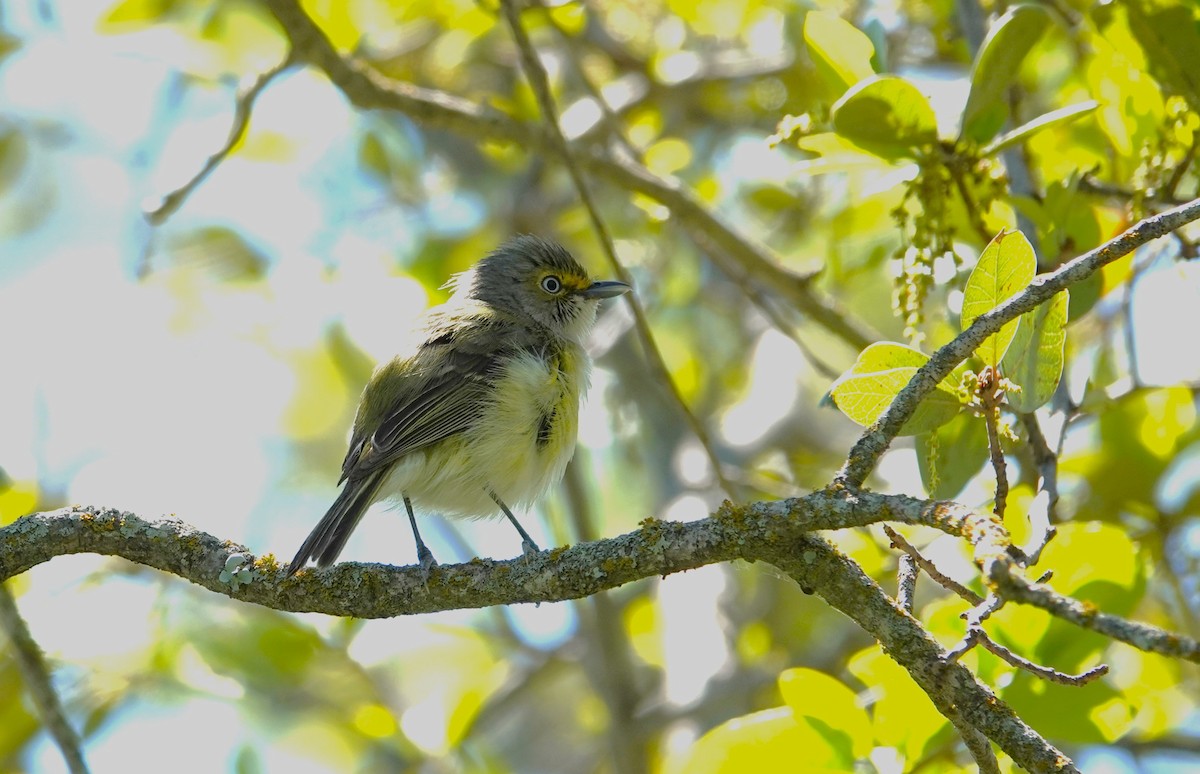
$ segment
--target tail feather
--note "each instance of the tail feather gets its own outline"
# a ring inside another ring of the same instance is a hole
[[[340,494],[301,546],[288,568],[288,576],[293,575],[306,565],[310,558],[316,558],[318,565],[324,567],[334,562],[364,514],[373,501],[383,479],[383,472],[379,471],[362,478],[347,480]]]

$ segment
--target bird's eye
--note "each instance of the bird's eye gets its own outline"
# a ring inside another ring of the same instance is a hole
[[[540,285],[543,290],[549,294],[554,295],[558,294],[562,289],[562,283],[559,278],[553,275],[547,275],[541,280]]]

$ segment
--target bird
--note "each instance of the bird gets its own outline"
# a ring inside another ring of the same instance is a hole
[[[472,518],[504,515],[520,533],[524,555],[538,554],[538,546],[512,513],[509,504],[531,504],[561,478],[576,446],[579,402],[588,385],[591,362],[584,346],[600,301],[630,292],[631,285],[618,280],[594,281],[565,247],[553,241],[528,234],[511,238],[446,284],[453,291],[447,302],[426,312],[419,325],[418,346],[377,367],[361,395],[341,471],[339,495],[296,553],[286,572],[292,577],[314,559],[320,568],[334,563],[368,508],[377,501],[402,501],[415,539],[422,577],[427,580],[436,560],[421,538],[413,505],[451,517]]]

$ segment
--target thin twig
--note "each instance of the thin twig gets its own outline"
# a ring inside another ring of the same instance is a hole
[[[224,145],[209,157],[199,172],[179,188],[169,193],[152,209],[145,212],[144,216],[151,225],[160,226],[178,210],[192,193],[228,156],[242,139],[247,131],[255,101],[272,81],[295,62],[291,49],[288,54],[279,64],[262,74],[247,88],[238,95],[235,105],[234,120]]]
[[[1019,418],[1026,431],[1026,439],[1039,475],[1039,490],[1029,508],[1028,517],[1031,528],[1030,540],[1024,550],[1031,566],[1037,563],[1045,547],[1056,534],[1057,508],[1059,497],[1057,474],[1057,455],[1050,447],[1042,431],[1036,415],[1032,412],[1019,414]]]
[[[1108,673],[1109,669],[1108,665],[1101,664],[1080,674],[1073,675],[1037,664],[1014,653],[1010,650],[991,639],[985,632],[980,639],[980,643],[983,647],[1009,664],[1028,672],[1048,681],[1064,685],[1081,686],[1091,682]]]
[[[884,524],[883,529],[895,547],[912,559],[921,570],[942,587],[954,593],[974,605],[978,605],[985,601],[983,597],[940,572],[935,565],[890,526]]]
[[[68,721],[60,699],[53,686],[51,675],[42,652],[21,616],[14,597],[8,585],[0,582],[0,628],[6,635],[11,644],[14,658],[40,719],[64,757],[69,771],[73,774],[86,774],[88,770],[79,737]]]
[[[599,108],[601,114],[600,125],[607,135],[613,139],[632,157],[642,162],[640,151],[633,144],[624,131],[619,117],[601,91],[587,74],[580,62],[580,55],[576,50],[574,38],[563,29],[554,15],[546,11],[546,7],[542,0],[530,0],[544,11],[544,17],[570,54],[569,58],[584,89]],[[589,13],[591,9],[585,5],[581,7],[584,13]],[[587,23],[598,23],[594,16]]]
[[[947,661],[958,661],[967,652],[977,646],[981,646],[1011,665],[1053,683],[1075,686],[1083,686],[1108,673],[1109,665],[1101,664],[1082,673],[1074,675],[1037,664],[1016,654],[993,640],[982,627],[975,626],[969,628],[967,634],[959,645],[947,652]]]
[[[1005,605],[1006,600],[998,595],[989,594],[985,599],[971,609],[965,612],[962,616],[967,622],[968,628],[977,628],[981,627],[983,622]]]
[[[1163,187],[1163,195],[1168,198],[1174,198],[1179,184],[1182,180],[1196,155],[1198,147],[1200,144],[1200,138],[1193,132],[1192,141],[1185,153],[1183,158],[1173,171],[1171,176]]]
[[[913,613],[914,607],[915,590],[919,569],[915,557],[904,552],[899,559],[897,574],[897,602],[902,609],[911,614]]]
[[[1003,396],[999,386],[999,373],[990,365],[985,366],[978,379],[977,395],[982,408],[988,441],[989,458],[996,476],[995,502],[993,511],[1002,522],[1005,514],[1009,485],[1007,475],[1007,467],[998,430],[999,412],[999,404]]]
[[[613,240],[593,198],[589,187],[559,126],[557,111],[546,73],[520,20],[513,0],[502,0],[501,4],[507,21],[521,55],[524,71],[538,101],[549,136],[568,171],[612,269],[620,280],[632,285],[632,277],[617,257]],[[721,464],[707,430],[687,405],[658,348],[644,311],[636,294],[627,294],[626,298],[633,313],[635,327],[650,364],[660,382],[666,385],[692,431],[704,449],[721,488],[729,495],[736,497],[739,491],[724,475]]]

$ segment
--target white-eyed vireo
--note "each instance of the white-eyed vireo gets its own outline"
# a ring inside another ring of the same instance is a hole
[[[414,352],[401,355],[377,368],[362,393],[339,483],[345,483],[339,496],[300,548],[287,571],[293,575],[313,557],[321,567],[333,563],[368,507],[377,500],[401,498],[409,516],[423,574],[436,562],[420,536],[412,504],[450,516],[477,517],[503,512],[522,536],[524,552],[537,552],[537,547],[506,505],[532,502],[561,477],[576,445],[579,399],[588,382],[590,360],[582,344],[595,319],[598,301],[630,291],[629,285],[616,281],[592,281],[571,254],[558,244],[528,235],[510,240],[451,282],[454,292],[447,303],[428,312],[422,323],[423,340]]]

